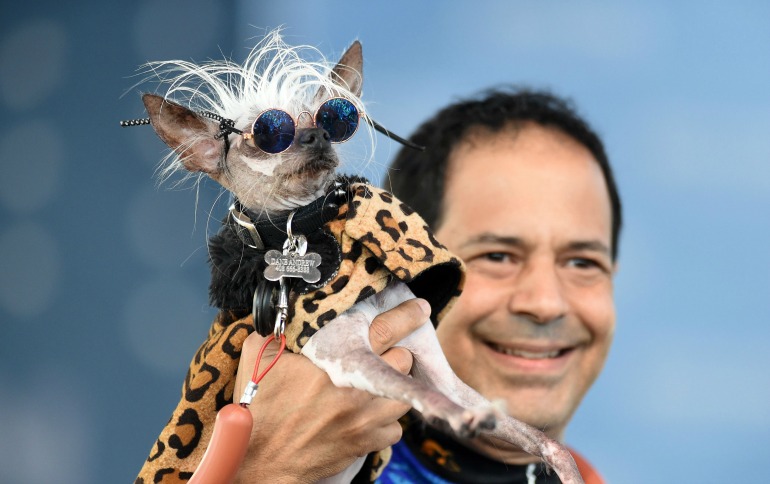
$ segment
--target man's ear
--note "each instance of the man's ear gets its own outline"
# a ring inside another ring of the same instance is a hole
[[[339,61],[330,74],[330,78],[334,84],[345,88],[353,93],[356,97],[360,97],[362,92],[363,76],[363,65],[362,46],[360,42],[356,40],[346,51],[342,56]],[[340,93],[321,87],[314,97],[314,103],[319,103],[331,97],[339,97]]]
[[[212,175],[218,174],[220,169],[219,164],[223,155],[224,145],[223,141],[215,138],[218,131],[218,125],[202,117],[185,107],[167,100],[160,96],[148,93],[143,95],[142,99],[149,115],[151,124],[158,135],[165,143],[180,155],[180,159],[187,170],[194,172],[202,172]]]

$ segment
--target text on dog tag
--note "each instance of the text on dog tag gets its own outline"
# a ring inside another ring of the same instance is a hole
[[[301,278],[308,283],[314,283],[320,280],[321,275],[318,267],[321,262],[321,256],[313,252],[308,252],[303,255],[296,253],[291,253],[284,254],[276,250],[270,250],[265,255],[265,260],[268,265],[264,273],[265,278],[272,281],[276,281],[283,277],[290,277]]]

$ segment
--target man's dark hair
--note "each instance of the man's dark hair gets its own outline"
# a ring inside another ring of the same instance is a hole
[[[606,183],[612,210],[611,247],[613,261],[617,258],[619,235],[622,223],[621,203],[616,184],[602,141],[585,120],[578,115],[571,102],[544,91],[511,88],[485,91],[481,95],[449,105],[419,127],[410,138],[412,142],[425,146],[424,152],[403,147],[393,161],[389,173],[391,188],[394,194],[418,212],[433,229],[437,229],[441,222],[448,159],[455,147],[481,128],[491,133],[497,133],[505,129],[518,129],[525,123],[529,122],[559,130],[573,138],[589,150],[600,166]]]

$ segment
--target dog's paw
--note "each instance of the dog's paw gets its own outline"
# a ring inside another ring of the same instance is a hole
[[[475,436],[484,431],[490,431],[494,429],[498,420],[502,416],[498,405],[493,404],[470,409],[466,409],[463,413],[458,424],[453,425],[451,421],[450,424],[457,435],[463,438],[470,438]]]
[[[502,399],[468,408],[460,406],[440,394],[433,394],[421,401],[424,406],[421,410],[422,418],[431,425],[442,430],[456,435],[462,438],[472,438],[480,433],[493,430],[496,426],[498,421],[505,418],[505,403]]]

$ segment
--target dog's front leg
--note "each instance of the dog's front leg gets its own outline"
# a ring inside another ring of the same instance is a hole
[[[438,394],[434,389],[419,389],[421,385],[386,364],[371,348],[368,338],[369,319],[365,313],[353,308],[328,323],[311,338],[303,348],[302,353],[327,373],[334,384],[341,387],[352,387],[366,391],[374,395],[402,401],[421,411],[426,409],[423,401],[425,396],[424,392],[435,393],[437,399],[444,399],[443,395]]]
[[[335,385],[343,387],[354,387],[375,395],[404,402],[422,414],[427,421],[432,421],[446,423],[459,435],[467,437],[475,434],[478,430],[494,426],[494,414],[487,408],[481,410],[464,408],[436,389],[432,384],[403,375],[388,365],[372,351],[368,338],[368,329],[370,318],[367,313],[354,307],[328,323],[311,338],[301,352],[328,374]],[[426,325],[431,326],[430,322],[426,321]],[[423,327],[416,331],[421,332]]]

